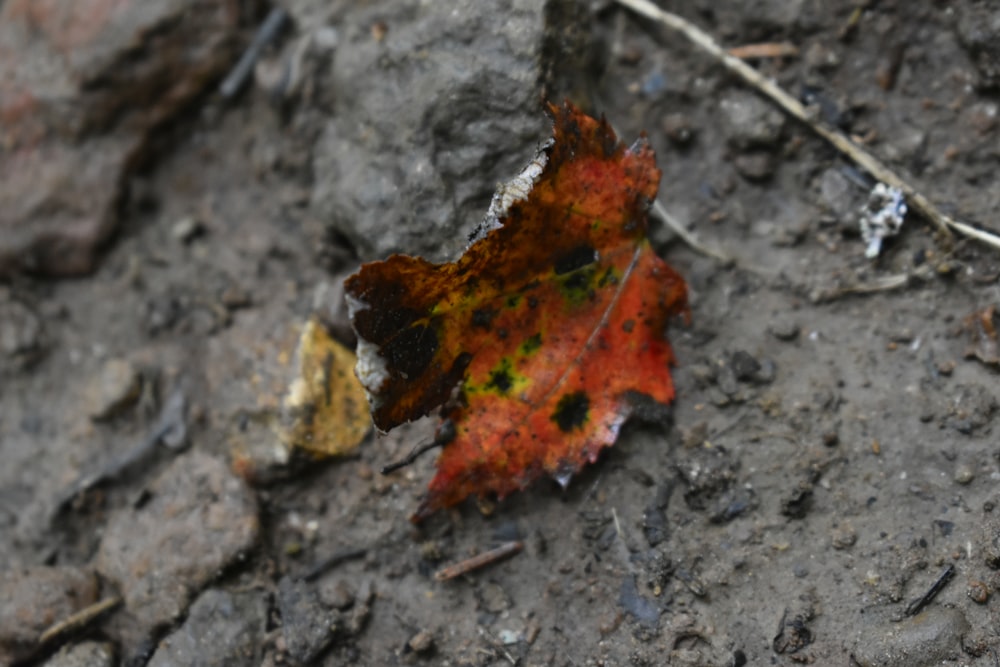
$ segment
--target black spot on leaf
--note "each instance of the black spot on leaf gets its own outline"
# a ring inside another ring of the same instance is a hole
[[[506,395],[512,387],[512,378],[509,371],[506,367],[502,368],[491,372],[490,379],[486,386],[494,388],[502,395]]]
[[[587,421],[590,406],[587,394],[583,391],[577,391],[563,396],[558,403],[552,417],[561,431],[567,433],[576,428],[581,427]]]
[[[401,331],[384,345],[382,354],[388,361],[388,368],[390,372],[412,379],[420,375],[428,367],[438,348],[439,344],[436,332],[428,326],[422,325],[415,325]]]

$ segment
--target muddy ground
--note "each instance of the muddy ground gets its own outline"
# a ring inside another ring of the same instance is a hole
[[[463,3],[455,13],[421,5],[290,2],[294,25],[271,47],[246,90],[227,101],[203,92],[157,127],[149,159],[127,172],[128,194],[89,275],[57,279],[58,267],[18,267],[0,287],[4,315],[0,426],[0,660],[37,664],[610,665],[997,665],[1000,648],[1000,531],[997,349],[971,345],[969,314],[1000,302],[1000,252],[957,237],[949,240],[913,214],[876,260],[867,259],[856,221],[873,183],[806,128],[783,117],[686,42],[609,3],[563,11]],[[660,201],[725,262],[692,249],[653,221],[658,252],[689,281],[693,323],[672,326],[678,397],[667,422],[629,424],[616,445],[563,489],[548,480],[489,508],[470,502],[415,527],[407,521],[432,473],[433,454],[386,478],[377,469],[431,436],[431,421],[365,440],[355,456],[317,464],[285,464],[260,420],[274,402],[273,380],[296,326],[316,308],[343,322],[332,302],[344,272],[393,250],[452,257],[485,210],[495,183],[516,173],[547,135],[542,94],[570,98],[609,118],[629,141],[645,129],[663,171]],[[799,54],[752,62],[859,141],[952,215],[995,229],[1000,200],[998,128],[1000,11],[988,2],[668,2],[727,46],[789,41]],[[451,581],[434,580],[437,568],[515,538],[525,549],[512,558]],[[81,628],[40,645],[37,633],[93,601],[120,596],[124,601]],[[134,463],[81,493],[67,494],[80,480],[110,467],[144,439],[153,442]],[[264,14],[258,10],[236,26],[243,45]],[[297,57],[298,89],[282,84],[283,65]],[[941,578],[944,586],[922,606],[914,603]]]

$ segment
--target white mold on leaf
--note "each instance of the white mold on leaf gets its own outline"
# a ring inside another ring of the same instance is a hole
[[[550,139],[539,148],[535,156],[518,175],[509,181],[499,184],[493,197],[489,208],[482,222],[470,236],[470,245],[485,237],[490,232],[503,226],[499,220],[506,216],[511,206],[516,202],[526,199],[543,171],[548,159],[547,150],[554,143],[554,139]]]
[[[356,350],[357,360],[355,372],[360,382],[366,391],[369,403],[372,409],[378,408],[380,402],[377,397],[379,390],[389,377],[386,361],[379,353],[380,348],[373,343],[359,336]],[[371,307],[368,303],[349,294],[345,294],[350,320],[354,320],[356,314]]]

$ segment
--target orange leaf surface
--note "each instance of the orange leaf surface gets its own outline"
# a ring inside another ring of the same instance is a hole
[[[403,254],[365,265],[345,282],[353,325],[359,337],[357,374],[368,392],[375,426],[384,431],[443,407],[438,470],[414,519],[418,520],[474,494],[503,497],[545,474],[563,483],[614,440],[633,409],[631,398],[638,393],[665,404],[675,397],[669,369],[674,357],[664,333],[670,316],[688,313],[684,279],[654,254],[646,237],[646,212],[657,191],[660,173],[644,137],[629,148],[619,141],[606,121],[592,119],[568,104],[548,107],[554,118],[554,137],[518,177],[499,188],[485,220],[462,257],[453,263],[437,264]]]

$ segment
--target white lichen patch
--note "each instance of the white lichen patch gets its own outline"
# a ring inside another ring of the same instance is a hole
[[[535,156],[518,175],[509,181],[499,184],[493,197],[489,208],[482,222],[470,236],[470,245],[485,237],[489,232],[502,227],[501,219],[506,216],[511,206],[516,202],[526,199],[543,171],[548,159],[547,150],[553,143],[554,139],[550,139],[539,148]]]
[[[871,191],[868,201],[862,210],[859,222],[862,237],[867,245],[865,254],[867,258],[872,259],[879,256],[884,239],[888,238],[897,234],[901,228],[907,211],[907,207],[903,194],[899,188],[892,187],[880,182]]]
[[[356,351],[357,357],[357,364],[355,370],[357,377],[367,393],[369,403],[373,410],[381,405],[377,395],[382,386],[390,378],[385,359],[379,353],[379,347],[367,340],[359,338]]]
[[[386,360],[379,354],[379,346],[359,336],[356,350],[357,362],[355,369],[355,373],[366,392],[369,403],[372,409],[378,408],[380,403],[377,395],[382,386],[389,378]],[[353,321],[357,313],[369,309],[370,304],[347,293],[344,298],[347,303],[349,318]]]

